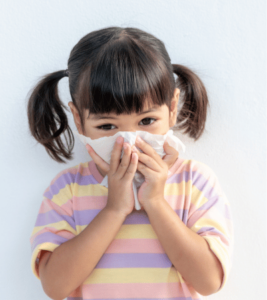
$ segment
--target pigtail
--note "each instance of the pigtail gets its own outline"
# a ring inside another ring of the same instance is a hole
[[[176,81],[176,86],[180,89],[183,94],[183,104],[181,108],[177,117],[178,130],[184,130],[185,135],[188,133],[190,137],[196,140],[201,136],[205,128],[205,124],[207,115],[207,108],[209,105],[208,99],[207,92],[204,85],[198,76],[192,71],[188,68],[184,66],[177,64],[172,64],[173,71],[178,77]]]
[[[58,93],[58,81],[65,76],[68,76],[64,69],[64,71],[53,72],[43,77],[41,81],[32,89],[27,108],[28,122],[31,134],[37,141],[44,146],[49,156],[58,162],[63,163],[67,163],[59,156],[61,156],[67,159],[72,159],[72,150],[74,146],[74,137],[70,127],[69,128],[67,116],[63,108],[68,109],[59,98]],[[64,136],[67,142],[67,148],[63,143],[60,137],[61,133],[64,133]],[[67,132],[69,140],[65,137]]]

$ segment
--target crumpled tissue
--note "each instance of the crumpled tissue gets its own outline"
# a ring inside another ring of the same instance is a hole
[[[131,145],[135,145],[138,150],[142,153],[144,152],[134,144],[137,136],[139,136],[153,148],[159,154],[161,158],[166,154],[163,147],[164,142],[167,141],[170,146],[174,148],[180,153],[181,151],[185,152],[185,146],[180,139],[173,134],[173,130],[170,129],[165,135],[152,134],[148,132],[144,131],[138,131],[134,132],[126,131],[121,131],[112,136],[99,138],[97,139],[92,139],[81,134],[80,135],[78,131],[74,130],[73,131],[79,138],[84,145],[89,144],[98,155],[106,162],[110,164],[111,157],[111,153],[113,149],[115,143],[118,136],[122,136],[125,142],[129,143]],[[135,201],[135,209],[140,211],[141,207],[137,196],[138,188],[141,186],[145,179],[144,175],[137,171],[134,176],[132,184],[133,184],[133,189]],[[108,188],[108,175],[106,175],[100,184]],[[121,159],[124,152],[122,147]]]

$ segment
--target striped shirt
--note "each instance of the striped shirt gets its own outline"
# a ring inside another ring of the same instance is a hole
[[[134,210],[125,219],[119,231],[87,279],[68,296],[66,300],[99,299],[169,299],[186,300],[203,298],[182,276],[169,259],[150,223],[147,213],[143,210]],[[31,260],[31,268],[35,276],[39,279],[38,266],[39,257],[41,250],[47,250],[53,252],[58,246],[80,234],[101,210],[107,205],[108,188],[100,184],[104,178],[99,172],[93,160],[66,169],[57,174],[44,192],[43,197],[37,217],[30,239],[32,255]],[[222,190],[217,177],[211,169],[206,164],[193,160],[187,160],[179,157],[169,171],[164,190],[164,198],[186,226],[206,240],[210,248],[220,261],[223,269],[223,281],[218,292],[224,287],[229,275],[232,263],[233,251],[233,223],[231,209],[227,198]]]

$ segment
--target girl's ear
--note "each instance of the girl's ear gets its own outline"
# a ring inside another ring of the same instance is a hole
[[[170,128],[174,126],[176,124],[177,116],[177,108],[179,100],[180,90],[181,89],[175,88],[174,93],[173,100],[172,98],[171,105],[171,109],[169,113],[169,126]]]
[[[68,105],[70,108],[73,115],[74,121],[78,131],[81,134],[83,134],[81,128],[81,123],[80,119],[79,114],[76,107],[75,106],[72,102],[69,102]]]

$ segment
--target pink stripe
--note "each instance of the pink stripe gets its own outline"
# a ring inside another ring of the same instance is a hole
[[[93,175],[90,169],[89,168],[89,162],[91,161],[88,161],[84,163],[83,162],[84,166],[82,165],[81,164],[78,170],[82,176],[84,176]]]
[[[143,298],[155,298],[155,294],[159,298],[186,297],[192,297],[192,299],[200,299],[200,295],[192,288],[187,287],[186,283],[130,283],[116,284],[85,284],[83,287],[83,297],[87,299],[102,299],[100,298],[109,299],[116,299],[114,298],[110,298],[110,294],[117,298],[129,298],[129,294],[132,299]]]
[[[216,206],[214,206],[208,210],[204,211],[205,210],[195,210],[191,212],[192,207],[191,209],[190,207],[190,213],[188,216],[187,226],[190,228],[191,227],[199,220],[202,218],[203,218],[213,221],[211,222],[216,222],[216,220],[214,220],[214,209],[215,211],[217,210]],[[224,220],[224,224],[225,224],[229,221],[221,214],[223,213],[219,211],[218,214],[220,214]],[[221,223],[221,221],[218,222]],[[216,211],[215,214],[216,216]],[[230,228],[230,225],[229,226]]]
[[[68,295],[68,298],[65,299],[71,298],[70,299],[73,297],[74,299],[75,297],[79,299],[79,300],[81,299],[86,299],[85,296],[82,291],[83,285],[81,285],[79,286]],[[80,296],[80,299],[79,298]]]
[[[174,174],[178,174],[184,171],[186,167],[187,169],[189,166],[190,161],[182,158],[178,157],[178,159],[175,163],[171,168],[172,169],[169,169],[170,176]],[[189,170],[188,168],[187,170]]]
[[[180,169],[184,160],[185,159],[183,159],[179,157],[178,157],[174,164],[173,165],[168,171],[168,176],[167,178],[171,177],[174,174]]]
[[[172,209],[176,210],[183,209],[189,209],[190,205],[191,197],[191,195],[187,195],[181,194],[183,195],[164,195],[165,200],[169,203],[172,208]]]
[[[190,221],[191,216],[196,212],[198,208],[195,204],[191,203],[190,202],[190,206],[188,212],[188,222],[187,224],[190,228],[193,224],[190,226],[188,224]],[[202,211],[201,211],[202,213],[204,212]]]
[[[104,177],[100,174],[96,167],[96,165],[94,161],[92,159],[88,164],[88,169],[89,167],[90,171],[95,178],[98,182],[99,183],[101,183]]]
[[[190,209],[190,215],[188,216],[188,220],[187,225],[188,227],[192,227],[199,219],[204,218],[212,220],[215,217],[211,216],[210,215],[210,211],[215,209],[214,208],[213,206],[210,210],[202,211],[204,210],[192,210],[192,206]]]
[[[175,164],[176,168],[174,168],[173,171],[172,175],[174,174],[178,174],[183,172],[184,171],[190,171],[191,166],[190,165],[190,160],[188,160],[180,158],[179,164],[177,163]],[[171,168],[171,169],[169,171],[173,169]]]
[[[105,253],[165,253],[165,252],[161,244],[158,239],[114,239],[111,243],[107,249]]]
[[[49,232],[48,231],[58,235],[59,236],[63,237],[67,239],[70,239],[76,236],[72,233],[66,230],[60,230],[60,231],[57,229],[52,227],[48,227],[48,226],[44,228],[36,233],[32,236],[30,238],[30,243],[32,244],[35,238],[39,235],[43,233]]]
[[[101,196],[95,196],[91,195],[93,196],[85,196],[81,197],[73,196],[73,209],[79,211],[84,210],[97,209],[101,209],[105,207],[106,205],[107,199],[107,195]]]
[[[81,211],[84,210],[97,209],[101,209],[105,207],[106,205],[107,199],[107,195],[103,195],[105,196],[85,196],[81,197],[73,196],[73,210]],[[181,209],[187,209],[189,208],[191,196],[190,195],[186,196],[182,195],[166,195],[168,196],[164,196],[164,197],[171,207],[176,210]]]
[[[49,211],[54,210],[62,215],[67,215],[72,216],[73,214],[72,201],[71,199],[69,200],[64,204],[60,206],[59,206],[51,200],[44,198],[41,204],[39,211],[39,213],[45,213]]]

